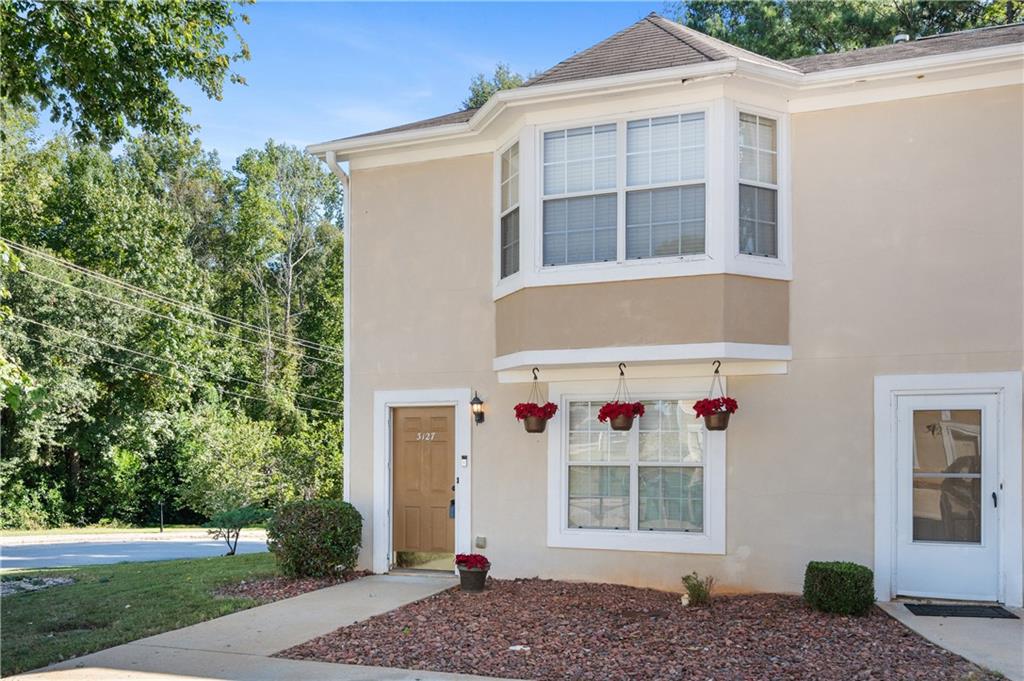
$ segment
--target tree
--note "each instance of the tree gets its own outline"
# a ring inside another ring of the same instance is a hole
[[[210,98],[221,99],[225,76],[235,83],[244,83],[243,77],[230,69],[233,62],[249,58],[248,47],[235,27],[236,21],[248,22],[247,16],[236,14],[233,0],[134,0],[130,2],[93,2],[82,0],[1,0],[0,5],[0,32],[4,39],[4,57],[0,71],[0,96],[16,107],[36,106],[49,111],[52,121],[68,125],[80,141],[97,141],[108,145],[123,139],[131,126],[152,133],[181,135],[189,130],[184,118],[189,110],[171,90],[170,80],[193,81]],[[231,39],[238,42],[238,52],[227,51]],[[240,5],[253,0],[239,0]]]
[[[896,34],[903,33],[916,37],[1014,21],[1024,6],[1024,0],[947,0],[933,1],[899,0],[741,0],[726,2],[711,0],[695,0],[670,4],[668,14],[677,21],[702,32],[744,48],[777,59],[786,59],[813,54],[890,44]]]
[[[471,81],[469,88],[469,96],[461,103],[464,109],[481,107],[489,100],[492,95],[501,90],[511,89],[522,86],[527,79],[517,73],[512,72],[507,64],[498,63],[490,79],[483,73],[478,73]]]

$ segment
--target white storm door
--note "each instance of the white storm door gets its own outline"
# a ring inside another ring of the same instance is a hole
[[[969,600],[996,601],[998,596],[999,550],[998,544],[997,433],[998,402],[994,394],[899,396],[897,405],[896,591],[898,595]]]

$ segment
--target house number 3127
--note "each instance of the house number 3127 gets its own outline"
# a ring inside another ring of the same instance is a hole
[[[417,432],[417,441],[434,441],[436,434],[436,432]]]

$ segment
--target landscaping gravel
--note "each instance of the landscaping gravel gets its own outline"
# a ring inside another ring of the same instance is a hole
[[[681,679],[789,679],[844,680],[853,679],[984,680],[1000,678],[926,641],[877,609],[865,617],[833,616],[812,611],[798,596],[767,594],[716,597],[708,607],[681,607],[678,594],[615,585],[574,583],[529,579],[512,581],[488,580],[488,590],[479,594],[462,593],[456,588],[339,630],[277,654],[281,657],[378,666],[544,680]]]
[[[322,578],[298,578],[274,577],[241,582],[221,588],[214,592],[216,597],[241,597],[252,598],[264,603],[282,600],[320,589],[351,581],[373,573],[366,571],[348,571],[337,576]]]

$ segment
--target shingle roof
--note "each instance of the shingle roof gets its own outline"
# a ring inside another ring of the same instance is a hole
[[[802,73],[810,73],[1014,43],[1024,43],[1024,23],[969,30],[926,37],[903,43],[803,57],[780,62],[729,44],[659,16],[653,12],[639,21],[591,47],[570,57],[529,80],[524,87],[610,76],[739,58]],[[398,126],[345,138],[350,139],[467,122],[478,109],[467,109]]]
[[[1024,43],[1024,24],[1019,23],[1010,25],[989,27],[924,37],[911,41],[882,46],[809,56],[786,60],[787,64],[805,73],[809,73],[928,56],[1014,43]]]

